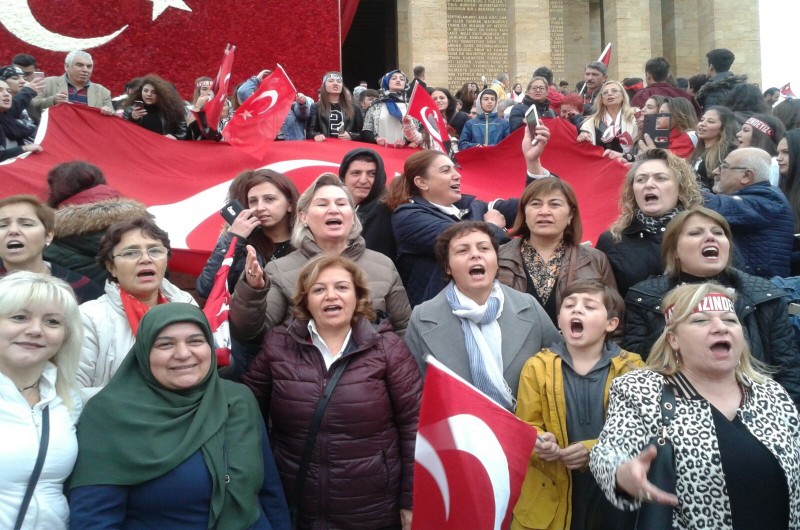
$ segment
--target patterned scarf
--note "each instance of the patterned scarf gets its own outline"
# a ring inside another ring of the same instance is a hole
[[[644,226],[646,231],[650,233],[656,234],[661,232],[661,228],[664,228],[682,209],[675,207],[659,217],[654,217],[648,216],[638,209],[636,211],[636,217]]]
[[[513,412],[515,408],[515,400],[512,392],[503,375],[503,362],[501,350],[502,340],[501,331],[497,320],[502,313],[504,298],[499,282],[495,281],[490,296],[483,306],[469,300],[463,306],[459,299],[459,292],[452,280],[445,289],[446,297],[454,315],[460,319],[470,366],[474,386],[486,394],[493,400],[508,410]],[[462,293],[461,300],[468,299]]]
[[[543,304],[547,301],[557,280],[566,248],[562,241],[555,250],[552,257],[546,262],[541,256],[527,241],[523,241],[521,253],[525,267],[532,281],[535,290]]]

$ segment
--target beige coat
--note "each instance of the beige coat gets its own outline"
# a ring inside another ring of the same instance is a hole
[[[45,85],[44,93],[34,98],[29,107],[29,113],[34,120],[39,121],[42,111],[54,105],[54,98],[57,93],[68,93],[68,87],[65,75],[46,77],[44,81]],[[113,109],[110,91],[100,84],[91,82],[87,89],[88,106],[98,108],[106,107]]]

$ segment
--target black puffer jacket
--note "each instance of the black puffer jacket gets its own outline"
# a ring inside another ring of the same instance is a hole
[[[537,111],[539,118],[555,118],[556,116],[555,112],[550,107],[549,100],[545,99],[544,101],[537,103],[531,98],[526,95],[520,103],[516,103],[512,108],[509,115],[509,121],[511,133],[524,125],[525,114],[532,104],[536,104]]]
[[[766,363],[777,370],[773,378],[787,390],[796,404],[800,404],[800,358],[793,342],[793,332],[788,319],[788,294],[765,279],[732,268],[729,272],[714,279],[736,291],[736,312],[742,324],[744,334],[754,358]],[[641,282],[629,289],[626,298],[625,334],[622,347],[626,350],[639,353],[645,360],[653,345],[664,329],[663,298],[670,290],[679,284],[679,278],[659,276]]]
[[[624,298],[629,288],[651,276],[659,275],[664,271],[661,262],[661,241],[664,228],[656,234],[646,231],[644,225],[634,217],[632,222],[622,233],[622,239],[618,242],[613,239],[609,231],[604,232],[597,241],[596,248],[606,254],[613,270],[619,292]]]
[[[347,357],[351,359],[332,395],[321,422],[304,487],[299,514],[299,528],[328,529],[372,529],[389,527],[400,523],[399,509],[411,509],[415,441],[422,385],[420,372],[412,355],[401,339],[386,324],[376,331],[366,319],[360,318],[353,327],[350,342],[343,355],[327,370],[320,351],[311,343],[307,320],[294,320],[269,332],[258,355],[242,380],[253,392],[271,421],[270,441],[285,492],[290,503],[304,444],[314,412],[332,370]]]
[[[702,106],[703,110],[707,110],[710,106],[722,105],[725,97],[736,85],[746,83],[747,79],[747,75],[734,75],[731,71],[718,73],[713,77],[699,89],[695,96],[696,101]]]

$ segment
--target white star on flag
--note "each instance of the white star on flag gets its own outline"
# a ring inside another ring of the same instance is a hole
[[[191,8],[182,0],[150,0],[153,4],[153,9],[152,20],[155,21],[164,11],[170,7],[187,11],[192,12]]]
[[[251,112],[248,110],[244,110],[242,113],[242,117],[245,121],[253,116]]]

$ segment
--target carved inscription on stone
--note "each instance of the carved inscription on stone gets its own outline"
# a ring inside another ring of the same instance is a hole
[[[485,75],[489,84],[499,72],[508,72],[508,47],[509,39],[508,0],[447,0],[447,33],[449,54],[448,65],[448,84],[455,89],[467,82],[480,83],[481,76]]]
[[[564,18],[564,0],[550,0],[549,6],[550,10],[551,55],[551,65],[550,67],[554,74],[554,79],[565,78],[565,41]]]

